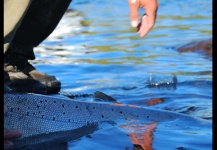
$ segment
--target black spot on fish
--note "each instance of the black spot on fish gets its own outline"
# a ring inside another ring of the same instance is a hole
[[[102,115],[102,118],[104,118],[104,115]]]
[[[13,108],[11,108],[11,112],[13,112]]]
[[[71,119],[69,119],[68,122],[71,122]]]
[[[65,112],[63,112],[63,115],[65,115]]]
[[[29,109],[30,109],[30,107],[26,107]]]
[[[118,113],[122,114],[124,112],[121,111]]]
[[[39,115],[41,112],[42,111],[38,111]]]
[[[95,109],[95,107],[92,108]]]
[[[19,109],[21,108],[17,108],[17,111],[21,110]]]
[[[26,115],[29,116],[29,112],[28,111]]]
[[[44,101],[47,102],[47,100]]]
[[[146,117],[149,118],[149,116]]]
[[[43,103],[42,99],[40,102],[41,103]]]
[[[86,107],[87,111],[89,107],[87,105]]]
[[[62,104],[63,109],[64,108],[64,104]]]
[[[55,120],[55,117],[53,117],[53,120]]]
[[[39,104],[38,106],[37,104],[37,108],[40,108]]]
[[[114,111],[113,108],[110,110]]]
[[[86,137],[88,138],[92,138],[91,135],[87,135]]]
[[[42,118],[44,118],[44,115],[42,115]]]
[[[77,108],[78,108],[78,106],[74,107]]]
[[[128,118],[125,118],[125,120],[128,120]]]
[[[187,148],[183,146],[179,146],[175,148],[178,150],[187,150]]]
[[[56,103],[56,101],[53,102]]]

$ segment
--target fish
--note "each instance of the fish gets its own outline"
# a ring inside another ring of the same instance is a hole
[[[169,122],[168,126],[165,125],[165,129],[172,126],[178,128],[189,128],[198,126],[198,130],[202,127],[206,127],[210,129],[212,125],[212,122],[207,120],[183,114],[162,110],[126,104],[101,102],[86,102],[77,100],[73,100],[45,95],[27,93],[5,92],[4,95],[4,101],[7,106],[8,110],[7,114],[4,115],[4,130],[14,129],[22,132],[22,136],[14,141],[15,147],[20,147],[26,145],[36,144],[42,142],[42,140],[48,141],[50,139],[55,139],[55,140],[67,138],[73,140],[92,133],[97,130],[100,123],[106,123],[114,125],[148,124],[155,122],[160,123]],[[79,133],[79,135],[73,134],[71,133]]]

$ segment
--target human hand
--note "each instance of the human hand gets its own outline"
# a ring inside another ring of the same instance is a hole
[[[158,7],[158,1],[156,0],[128,0],[129,5],[130,9],[130,16],[131,26],[133,27],[137,27],[137,33],[142,37],[146,36],[149,31],[151,30],[155,23],[156,19],[156,15]],[[138,10],[139,8],[143,8],[145,11],[146,12],[145,15],[144,14],[140,23],[138,23],[139,17]]]
[[[4,149],[7,150],[5,149],[10,149],[13,145],[13,144],[10,140],[17,138],[19,138],[22,134],[22,133],[16,130],[4,130]],[[7,107],[4,103],[4,113],[8,112],[7,111]]]
[[[4,149],[7,150],[5,149],[10,149],[13,145],[13,144],[10,140],[17,138],[18,138],[23,134],[17,130],[4,130]]]

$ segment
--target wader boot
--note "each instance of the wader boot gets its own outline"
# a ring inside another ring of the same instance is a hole
[[[4,61],[4,81],[6,85],[7,85],[11,88],[17,91],[24,92],[28,92],[42,94],[54,94],[59,92],[60,91],[61,83],[53,76],[48,75],[37,71],[28,61],[28,59],[21,55],[20,54],[12,53],[8,50],[5,54]]]

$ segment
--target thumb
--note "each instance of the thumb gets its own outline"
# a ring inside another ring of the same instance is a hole
[[[128,0],[128,2],[130,10],[130,16],[131,26],[133,27],[137,27],[138,25],[138,19],[139,17],[138,12],[139,0]]]

